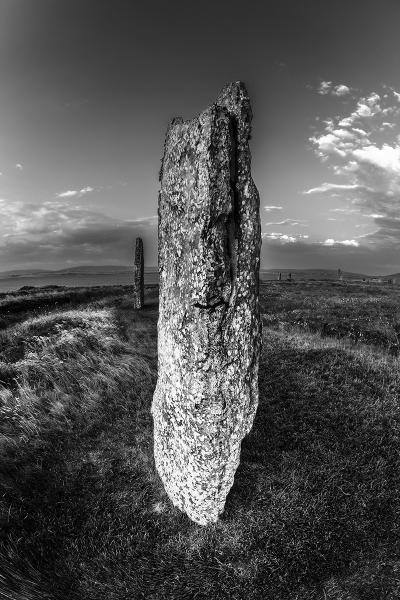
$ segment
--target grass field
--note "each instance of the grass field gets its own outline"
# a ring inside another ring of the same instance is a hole
[[[338,282],[282,282],[262,284],[263,344],[260,373],[260,403],[252,431],[242,444],[242,459],[222,517],[217,524],[201,528],[172,506],[154,469],[150,407],[157,374],[156,330],[158,301],[156,287],[147,287],[145,309],[133,311],[128,287],[35,291],[0,297],[0,599],[84,600],[191,599],[223,600],[398,600],[400,593],[400,375],[398,349],[400,326],[400,287]]]

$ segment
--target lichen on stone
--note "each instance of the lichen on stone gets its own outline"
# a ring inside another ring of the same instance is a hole
[[[215,522],[223,510],[239,462],[242,439],[251,429],[258,402],[258,366],[261,337],[258,290],[259,260],[261,241],[258,193],[251,176],[251,158],[249,146],[252,113],[246,88],[240,81],[225,86],[215,103],[193,120],[174,119],[167,132],[160,174],[161,187],[159,195],[159,251],[160,303],[158,327],[158,379],[152,405],[155,464],[172,503],[200,525]]]

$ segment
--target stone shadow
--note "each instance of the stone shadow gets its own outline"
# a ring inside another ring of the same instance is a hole
[[[322,581],[347,567],[353,558],[363,552],[374,554],[381,545],[395,548],[395,531],[400,527],[399,496],[400,488],[399,467],[397,455],[400,419],[394,395],[391,401],[380,379],[357,358],[344,350],[333,348],[313,349],[295,348],[282,342],[264,349],[260,364],[260,402],[252,430],[242,443],[241,461],[235,477],[235,482],[228,496],[222,520],[244,519],[252,533],[249,542],[257,553],[264,549],[265,556],[259,564],[291,564],[291,576],[305,583]],[[268,579],[270,575],[260,566],[259,577]]]

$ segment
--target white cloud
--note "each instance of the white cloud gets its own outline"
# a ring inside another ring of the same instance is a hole
[[[330,212],[334,212],[348,215],[351,214],[358,213],[359,211],[359,210],[354,208],[350,208],[346,207],[348,208],[338,208],[330,209],[329,208]]]
[[[288,234],[283,234],[280,239],[289,242],[294,242],[296,241],[296,237],[287,235]]]
[[[350,117],[346,117],[342,119],[338,122],[338,126],[343,127],[352,127],[353,123],[353,119],[350,115]]]
[[[21,163],[16,163],[15,167],[17,170],[21,170],[22,172],[23,168],[23,167]]]
[[[336,174],[353,175],[349,185],[355,186],[371,187],[375,190],[375,186],[366,185],[367,174],[363,177],[358,176],[361,166],[367,164],[383,171],[390,171],[399,175],[400,157],[399,153],[400,147],[396,134],[400,133],[400,126],[397,122],[397,130],[388,132],[394,140],[382,142],[376,139],[377,133],[383,126],[387,127],[388,123],[382,116],[381,97],[374,92],[369,95],[357,101],[357,108],[349,116],[344,118],[336,117],[325,122],[327,126],[318,134],[314,135],[310,139],[319,158],[325,162],[329,161]],[[364,128],[355,125],[368,114],[368,119],[364,119]],[[389,129],[396,129],[396,123],[391,123]],[[376,175],[370,172],[370,179],[374,180]],[[400,108],[397,108],[397,116],[400,117]],[[393,96],[384,102],[393,101]],[[392,107],[386,106],[384,110]]]
[[[352,153],[355,158],[362,163],[366,163],[379,169],[388,174],[392,173],[394,175],[400,176],[400,146],[393,147],[385,143],[380,147],[372,145],[354,149]]]
[[[357,108],[352,115],[354,119],[359,118],[369,118],[383,111],[380,105],[381,98],[378,93],[373,92],[368,96],[360,99],[357,104]]]
[[[400,101],[400,93],[397,92],[393,89],[391,90],[393,94],[397,100],[399,103]]]
[[[317,91],[320,95],[324,95],[329,94],[330,90],[331,90],[332,82],[330,81],[322,81]]]
[[[347,205],[344,209],[333,209],[348,214],[358,214],[375,219],[379,229],[372,234],[367,234],[363,237],[362,244],[372,246],[395,245],[400,252],[400,229],[394,226],[393,218],[400,218],[400,94],[386,87],[387,92],[380,94],[375,91],[354,99],[354,105],[349,114],[336,116],[326,119],[319,132],[310,137],[316,156],[341,179],[337,182],[324,183],[306,190],[304,194],[328,193],[338,195]],[[350,239],[339,242],[328,238],[324,245],[339,244],[350,247],[355,245],[356,240]],[[388,219],[383,220],[379,215]],[[387,115],[391,116],[389,121]]]
[[[328,246],[333,246],[337,245],[350,246],[357,247],[359,246],[359,242],[353,239],[349,240],[338,241],[331,238],[327,238],[323,243],[323,245]]]
[[[346,129],[342,129],[338,128],[340,129],[334,129],[332,132],[333,135],[340,140],[346,142],[350,141],[353,142],[355,137],[354,132],[354,131],[350,132],[350,131]]]
[[[307,239],[310,237],[308,235],[296,233],[293,233],[289,235],[281,232],[271,232],[269,233],[263,233],[262,236],[263,239],[274,240],[279,241],[283,243],[293,243],[297,242],[301,240]]]
[[[350,93],[350,88],[347,86],[343,84],[342,84],[335,86],[332,91],[332,94],[338,96],[344,96]]]
[[[78,191],[74,190],[67,190],[67,191],[55,194],[58,195],[56,196],[61,198],[72,197],[76,196],[78,193]]]
[[[373,92],[366,96],[362,97],[358,99],[355,110],[348,116],[339,119],[337,123],[339,127],[345,127],[352,128],[353,132],[358,132],[364,135],[368,134],[362,129],[354,127],[355,123],[365,122],[366,119],[370,119],[378,115],[383,116],[393,112],[393,107],[389,106],[382,108],[381,103],[382,99],[380,95],[375,92]],[[387,98],[390,100],[393,98]]]
[[[282,206],[275,206],[271,205],[269,206],[267,205],[263,207],[266,212],[270,212],[274,210],[282,210]]]
[[[349,240],[344,240],[337,243],[344,245],[345,246],[352,246],[357,247],[359,246],[359,242],[353,239]]]
[[[56,196],[60,198],[76,197],[80,197],[86,194],[94,191],[94,188],[90,186],[86,186],[80,190],[68,190],[64,192],[57,193]]]
[[[324,183],[319,186],[305,191],[304,190],[303,194],[309,194],[322,193],[338,191],[345,191],[362,189],[364,187],[357,184],[344,184],[328,183]]]
[[[341,84],[333,85],[332,81],[322,81],[317,89],[317,93],[321,95],[326,95],[330,94],[338,97],[343,96],[350,94],[350,89],[347,85]]]
[[[264,225],[267,226],[281,225],[288,226],[288,225],[293,226],[298,226],[298,225],[302,226],[306,226],[307,222],[307,221],[301,219],[299,220],[288,218],[278,222],[265,222]]]
[[[363,137],[368,137],[368,135],[366,131],[362,129],[354,127],[352,127],[352,130],[353,132],[358,134]]]
[[[343,143],[338,137],[331,133],[324,133],[318,137],[314,136],[310,138],[310,141],[316,145],[318,149],[318,155],[321,159],[325,161],[330,154],[337,154],[343,157],[345,156],[345,152],[343,147]]]

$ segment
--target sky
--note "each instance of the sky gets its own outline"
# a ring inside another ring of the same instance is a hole
[[[400,272],[400,3],[396,0],[336,0],[332,2],[317,0],[200,0],[155,0],[148,2],[125,0],[0,0],[0,270],[67,267],[79,265],[132,264],[135,237],[140,235],[144,241],[146,266],[157,265],[157,225],[158,175],[166,130],[172,117],[193,118],[215,100],[225,83],[242,79],[248,88],[253,108],[252,175],[259,191],[263,241],[261,266],[265,269],[331,268],[370,274],[386,274]]]

